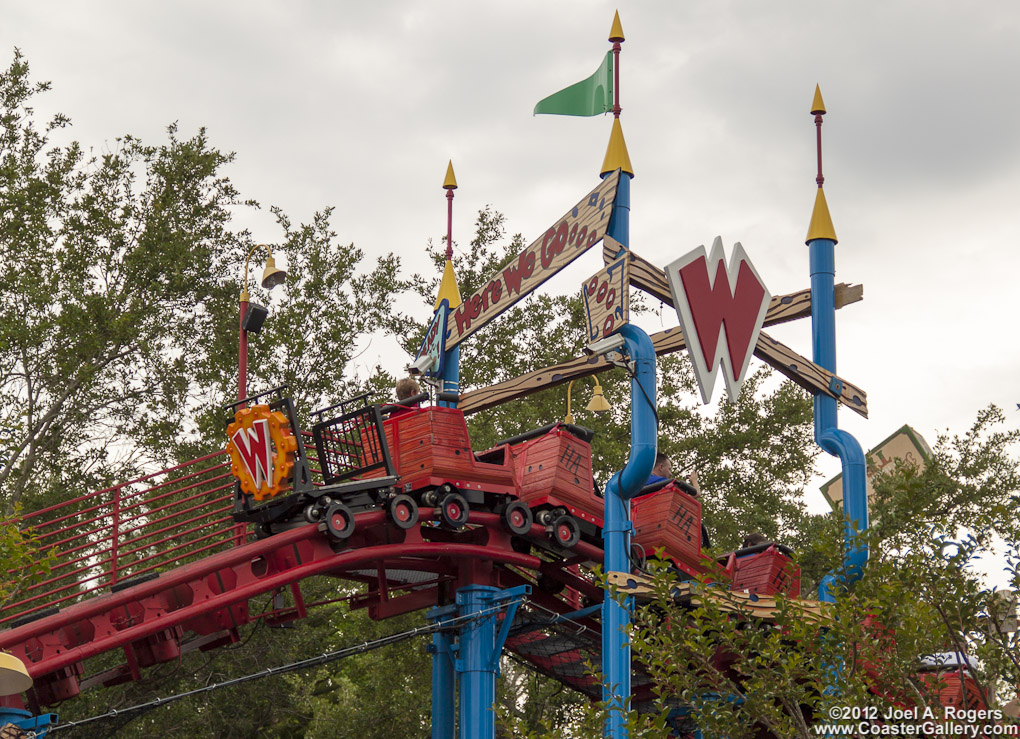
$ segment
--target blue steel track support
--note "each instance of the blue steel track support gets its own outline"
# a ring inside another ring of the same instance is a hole
[[[468,621],[461,627],[455,663],[458,679],[460,698],[459,708],[460,728],[459,739],[495,739],[495,714],[492,710],[496,700],[496,679],[499,674],[500,655],[520,600],[532,591],[529,585],[502,590],[493,586],[470,585],[458,589],[456,596],[459,617]],[[506,606],[502,627],[496,630],[500,614]]]
[[[428,650],[432,656],[432,739],[455,739],[456,694],[455,689],[455,645],[447,633],[437,632],[433,634],[433,640]],[[456,606],[451,605],[432,609],[428,613],[428,620],[435,622],[441,621],[456,614]]]

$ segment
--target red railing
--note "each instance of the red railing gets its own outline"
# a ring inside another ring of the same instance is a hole
[[[251,537],[246,525],[232,522],[234,480],[226,451],[218,451],[179,465],[23,515],[19,521],[20,527],[34,531],[41,559],[50,563],[48,575],[26,587],[0,613],[0,628],[9,627],[11,621],[73,603],[102,592],[122,580],[154,572],[162,572],[229,547],[244,545]],[[314,484],[321,484],[321,475],[310,432],[302,432]],[[10,572],[11,578],[19,578],[19,572]]]
[[[222,450],[161,471],[23,515],[20,520],[21,527],[34,531],[41,560],[51,563],[47,576],[23,589],[17,600],[7,605],[0,616],[0,629],[12,620],[75,602],[128,578],[165,570],[248,540],[246,526],[235,524],[231,518],[234,480],[228,455]]]

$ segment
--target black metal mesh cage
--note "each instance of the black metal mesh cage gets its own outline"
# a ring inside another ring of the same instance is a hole
[[[314,413],[321,419],[312,428],[324,483],[330,485],[381,469],[390,475],[394,473],[378,407],[368,403],[368,394],[364,394]],[[338,415],[329,415],[335,411],[339,411]]]

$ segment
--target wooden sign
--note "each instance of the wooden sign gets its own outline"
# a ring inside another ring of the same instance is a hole
[[[753,354],[813,395],[823,394],[836,399],[863,417],[868,418],[867,396],[864,390],[826,370],[761,330]],[[630,252],[631,263],[630,272],[632,285],[672,307],[673,301],[665,272],[634,252]],[[763,325],[769,326],[811,316],[810,288],[793,293],[772,297]],[[681,331],[671,329],[651,336],[658,355],[686,348],[686,344]],[[838,309],[863,299],[863,286],[841,283],[835,286],[835,307]],[[617,259],[619,249],[611,244],[603,244],[603,262],[607,264]]]
[[[836,399],[865,418],[868,416],[867,396],[864,390],[822,368],[761,330],[754,352],[757,357],[812,394],[823,394]],[[581,377],[598,374],[614,367],[601,356],[591,357],[583,356],[549,367],[542,368],[491,386],[470,391],[462,395],[458,407],[466,414],[478,412]],[[629,252],[631,281],[634,286],[652,295],[671,307],[673,303],[664,271],[633,252]],[[810,289],[784,295],[772,296],[763,325],[777,324],[811,316]],[[657,355],[669,354],[686,348],[686,342],[680,327],[674,327],[654,334],[650,337]],[[836,286],[836,309],[862,300],[863,286],[842,284]],[[614,262],[620,249],[613,244],[603,244],[604,263]]]
[[[582,297],[587,320],[587,330],[586,343],[592,343],[613,333],[629,321],[629,258],[626,254],[594,275],[582,285]]]
[[[609,225],[620,175],[619,169],[603,181],[553,225],[537,240],[506,264],[486,282],[484,286],[453,311],[446,338],[446,349],[451,349],[491,320],[512,306],[554,275],[603,238]]]
[[[426,355],[432,359],[432,363],[422,371],[422,374],[437,376],[441,375],[443,370],[445,353],[444,339],[447,332],[447,324],[449,313],[449,301],[444,298],[436,311],[434,318],[416,355],[415,360],[422,356]]]
[[[907,424],[898,430],[871,450],[866,454],[867,472],[866,494],[869,502],[874,492],[872,478],[876,473],[886,470],[890,471],[897,462],[909,464],[922,472],[931,456],[932,452],[924,439]],[[822,493],[833,507],[842,506],[844,493],[841,473],[821,486]]]

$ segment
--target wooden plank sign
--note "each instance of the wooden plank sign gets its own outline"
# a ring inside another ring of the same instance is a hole
[[[602,239],[609,225],[620,175],[619,169],[603,181],[555,223],[538,239],[506,264],[475,293],[453,311],[446,338],[446,350],[451,349],[480,328],[522,299]]]
[[[904,425],[890,436],[866,453],[867,472],[866,479],[866,494],[870,503],[874,493],[873,478],[877,473],[894,467],[896,463],[908,464],[916,468],[918,472],[923,471],[932,457],[932,452],[926,441],[918,432],[908,425]],[[843,487],[843,475],[840,473],[821,486],[821,491],[834,509],[842,506],[844,494]]]
[[[447,332],[447,324],[449,313],[449,301],[444,298],[438,308],[415,358],[416,362],[420,356],[426,355],[432,360],[431,364],[423,370],[423,374],[434,376],[442,375],[445,354],[444,339]]]
[[[582,297],[587,320],[587,335],[586,340],[589,344],[613,333],[629,321],[629,286],[630,282],[629,269],[629,257],[627,253],[594,275],[582,285]]]

